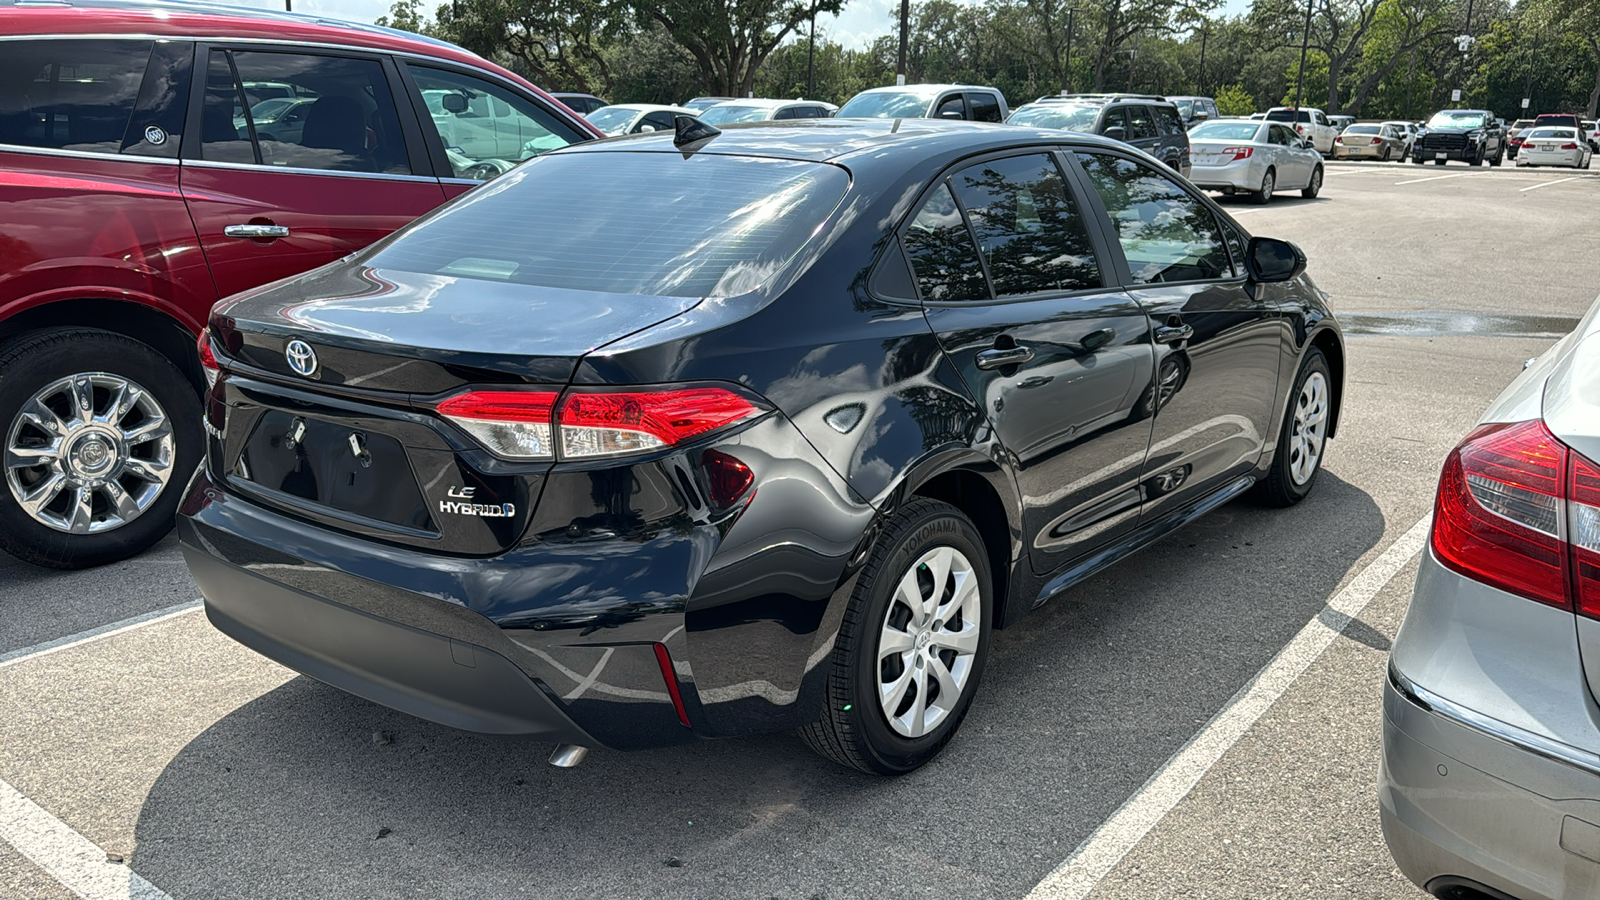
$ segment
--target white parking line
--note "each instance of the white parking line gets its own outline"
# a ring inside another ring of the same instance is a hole
[[[173,900],[170,896],[124,865],[110,861],[104,850],[24,796],[8,783],[0,779],[0,837],[75,894],[86,900]]]
[[[202,608],[201,600],[195,600],[136,616],[64,637],[26,647],[0,655],[0,669],[30,659],[45,655],[148,625]]]
[[[1584,176],[1573,176],[1565,178],[1533,185],[1520,189],[1519,192],[1525,192],[1535,190],[1544,187],[1576,180]]]
[[[1395,182],[1395,185],[1405,185],[1465,176],[1468,173],[1462,172],[1460,173],[1450,174]]]
[[[1026,900],[1080,900],[1091,892],[1163,817],[1179,804],[1210,769],[1298,679],[1342,631],[1425,545],[1431,517],[1425,515],[1341,590],[1228,703],[1208,724],[1182,747],[1151,778],[1065,860],[1030,892]]]

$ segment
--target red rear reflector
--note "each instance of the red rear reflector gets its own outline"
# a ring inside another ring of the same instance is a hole
[[[743,500],[748,502],[747,493],[754,482],[754,474],[742,461],[726,453],[713,449],[708,449],[702,454],[701,463],[706,472],[711,502],[716,508],[727,510]]]
[[[209,327],[202,329],[197,341],[197,352],[207,383],[208,387],[214,386],[221,370],[211,346]]]
[[[1569,452],[1537,421],[1514,424],[1490,424],[1474,430],[1447,458],[1438,491],[1432,537],[1433,551],[1442,564],[1464,575],[1518,595],[1567,609],[1567,555],[1558,536],[1562,505],[1562,488]]]
[[[667,649],[662,643],[655,643],[653,646],[664,681],[680,722],[686,727],[691,726],[681,696],[678,681]]]
[[[465,430],[492,451],[504,457],[523,460],[553,460],[552,413],[559,394],[551,391],[472,391],[445,400],[436,407],[437,411]]]
[[[1578,611],[1590,617],[1600,618],[1600,466],[1574,452],[1571,456],[1571,467],[1568,480],[1569,518],[1568,540],[1571,548],[1574,595]]]
[[[562,457],[567,458],[592,458],[647,451],[676,444],[756,415],[761,412],[754,404],[735,392],[715,386],[660,391],[640,392],[569,393],[558,412]]]

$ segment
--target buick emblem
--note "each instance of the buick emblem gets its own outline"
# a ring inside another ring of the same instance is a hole
[[[318,360],[315,352],[309,344],[302,340],[296,339],[290,341],[285,348],[285,358],[290,368],[299,375],[306,377],[312,377],[318,369]]]

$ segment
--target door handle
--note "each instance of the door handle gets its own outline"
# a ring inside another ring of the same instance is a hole
[[[227,226],[222,230],[225,236],[235,238],[264,239],[274,239],[288,237],[291,230],[286,226],[263,224],[236,224]]]
[[[1163,325],[1154,329],[1154,341],[1161,343],[1175,343],[1193,338],[1194,330],[1193,326],[1186,324],[1181,323],[1173,325]]]
[[[987,370],[1026,363],[1033,358],[1034,352],[1031,348],[1024,346],[1016,346],[1005,348],[993,348],[979,352],[976,356],[976,364],[978,368]]]

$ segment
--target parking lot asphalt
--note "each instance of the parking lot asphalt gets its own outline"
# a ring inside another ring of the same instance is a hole
[[[1296,240],[1350,331],[1346,413],[1314,495],[1288,511],[1231,503],[996,635],[980,695],[960,734],[937,761],[904,779],[877,779],[835,768],[786,734],[630,755],[597,750],[576,770],[547,767],[549,747],[450,731],[362,701],[275,665],[219,635],[192,604],[197,595],[170,540],[135,560],[83,573],[50,572],[0,560],[0,897],[552,897],[1151,897],[1422,897],[1396,872],[1379,835],[1375,794],[1382,676],[1386,650],[1403,614],[1440,461],[1494,396],[1596,298],[1586,239],[1600,229],[1600,178],[1588,174],[1405,164],[1331,164],[1322,198],[1223,203],[1253,233]]]

